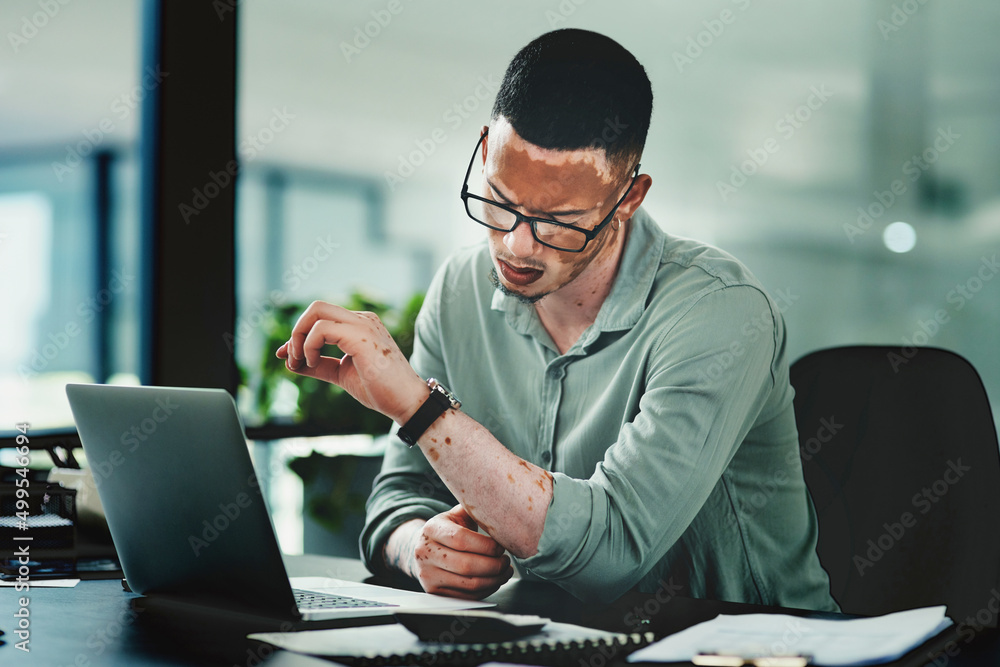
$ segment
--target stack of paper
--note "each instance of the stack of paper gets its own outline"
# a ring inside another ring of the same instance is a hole
[[[946,617],[944,605],[894,613],[879,617],[850,620],[820,620],[773,614],[723,615],[670,636],[630,655],[629,662],[672,662],[689,661],[699,653],[752,657],[794,655],[810,656],[810,664],[829,666],[867,665],[892,661],[918,646],[951,624],[951,620]]]

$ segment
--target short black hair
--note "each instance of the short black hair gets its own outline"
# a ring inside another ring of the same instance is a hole
[[[508,66],[494,103],[492,119],[503,116],[523,140],[546,149],[573,150],[590,147],[603,148],[610,164],[617,171],[627,175],[641,156],[649,127],[652,108],[652,89],[644,68],[631,53],[611,38],[595,32],[578,29],[561,29],[541,35],[519,51]]]

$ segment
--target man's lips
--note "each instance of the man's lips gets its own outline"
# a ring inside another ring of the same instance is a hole
[[[522,286],[530,284],[540,278],[543,272],[540,270],[528,268],[517,268],[498,258],[497,262],[501,272],[505,280],[516,285]]]

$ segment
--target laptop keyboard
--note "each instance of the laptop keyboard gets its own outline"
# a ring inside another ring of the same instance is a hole
[[[398,605],[356,598],[296,589],[292,589],[299,609],[334,609],[380,607],[394,607]]]

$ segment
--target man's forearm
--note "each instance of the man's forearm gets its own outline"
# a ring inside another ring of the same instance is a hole
[[[420,439],[419,445],[427,459],[468,515],[500,545],[519,558],[536,554],[552,492],[552,477],[547,471],[516,456],[495,439],[486,429],[460,411],[448,410],[437,419]],[[386,415],[399,424],[405,424],[427,399],[427,385],[410,365],[379,319],[373,313],[360,313],[322,302],[313,302],[294,325],[289,341],[275,352],[292,372],[338,384],[365,405]],[[323,346],[338,345],[344,354],[343,358],[324,357],[321,353]]]
[[[427,459],[445,484],[479,526],[512,554],[522,558],[534,555],[537,551],[553,489],[552,477],[549,472],[516,456],[501,443],[484,427],[462,412],[449,410],[436,420],[419,440],[419,445]]]

